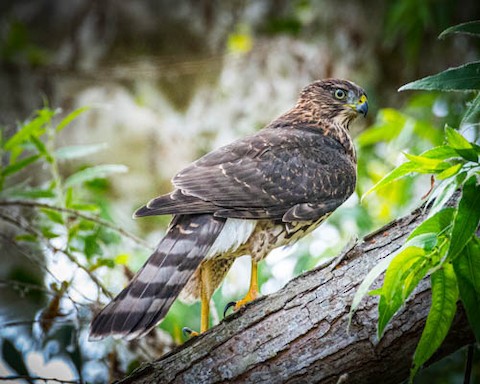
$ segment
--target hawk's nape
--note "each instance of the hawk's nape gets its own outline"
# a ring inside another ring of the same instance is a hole
[[[217,218],[210,214],[201,215],[177,216],[165,236],[160,242],[154,252],[125,289],[111,302],[104,308],[92,322],[90,330],[90,340],[101,339],[110,335],[131,339],[145,335],[165,316],[173,302],[208,252],[224,225],[225,219]]]
[[[132,339],[146,334],[166,315],[174,300],[180,295],[185,299],[201,299],[201,332],[208,329],[210,299],[236,258],[245,255],[251,255],[252,265],[249,290],[245,298],[234,305],[235,310],[258,296],[257,271],[258,262],[265,258],[272,249],[293,243],[316,228],[355,191],[356,179],[356,154],[349,132],[349,125],[359,114],[365,116],[368,110],[367,98],[362,88],[346,80],[328,79],[312,83],[303,89],[296,106],[255,134],[244,138],[209,153],[180,171],[172,180],[174,188],[172,192],[153,199],[135,212],[136,217],[171,214],[174,218],[167,233],[150,258],[125,289],[97,315],[91,326],[91,339],[99,339],[110,335]]]

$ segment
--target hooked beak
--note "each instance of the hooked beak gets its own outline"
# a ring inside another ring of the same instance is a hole
[[[363,94],[355,105],[354,108],[357,112],[362,114],[365,118],[368,112],[368,104],[367,97],[364,95]]]

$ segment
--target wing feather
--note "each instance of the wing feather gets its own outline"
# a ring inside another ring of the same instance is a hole
[[[210,153],[190,165],[176,175],[172,181],[177,190],[169,194],[154,199],[136,212],[135,216],[142,216],[162,214],[213,213],[218,217],[249,218],[261,219],[266,218],[282,219],[286,221],[299,220],[311,220],[315,215],[324,213],[327,206],[330,212],[340,205],[353,191],[355,186],[356,172],[355,162],[340,143],[331,137],[309,130],[280,128],[275,129],[264,129],[257,134],[235,142]]]

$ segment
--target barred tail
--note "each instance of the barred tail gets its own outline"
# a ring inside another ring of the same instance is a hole
[[[174,301],[199,265],[221,231],[226,219],[216,218],[210,214],[200,215],[183,215],[175,217],[171,227],[154,252],[125,289],[96,316],[91,325],[90,332],[90,340],[98,340],[110,335],[132,339],[145,335],[165,316]]]

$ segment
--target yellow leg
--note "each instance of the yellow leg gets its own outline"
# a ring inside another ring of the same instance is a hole
[[[252,257],[251,266],[251,277],[249,290],[246,295],[242,300],[236,302],[234,308],[235,311],[239,309],[251,301],[252,301],[258,297],[258,265],[256,261]]]
[[[209,321],[210,303],[211,293],[208,286],[209,281],[207,276],[206,270],[202,269],[201,274],[201,322],[200,333],[207,331],[209,327]]]
[[[204,332],[208,330],[209,326],[210,299],[213,293],[210,284],[210,270],[208,267],[208,263],[204,263],[201,267],[200,274],[200,288],[201,310],[201,315],[200,332],[194,331],[189,328],[185,327],[183,329],[184,334],[190,337],[198,336],[199,334]]]

